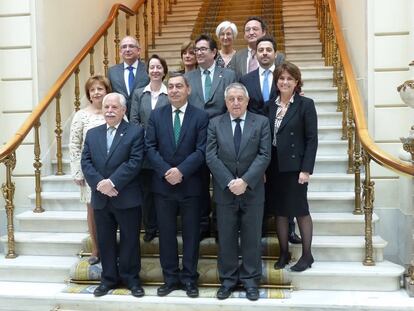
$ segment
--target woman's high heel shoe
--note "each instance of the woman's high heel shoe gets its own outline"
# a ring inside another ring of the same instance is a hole
[[[287,255],[280,255],[280,256],[277,262],[275,262],[274,267],[274,269],[279,270],[285,268],[285,267],[289,262],[291,260],[291,256],[289,252]]]
[[[309,268],[311,268],[312,264],[314,263],[314,259],[312,255],[309,259],[305,259],[304,257],[301,257],[297,263],[290,268],[291,271],[300,272],[304,271]]]

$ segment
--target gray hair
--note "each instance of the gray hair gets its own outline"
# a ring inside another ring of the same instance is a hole
[[[223,21],[217,26],[216,30],[216,34],[219,39],[219,37],[220,33],[229,28],[232,30],[234,40],[236,38],[238,33],[237,26],[233,23],[229,21]]]
[[[116,97],[119,103],[125,108],[127,108],[126,101],[125,97],[121,94],[120,93],[112,92],[113,93],[108,93],[108,94],[104,96],[102,103],[103,106],[107,100],[111,97]]]
[[[228,94],[231,89],[235,89],[242,90],[247,98],[249,98],[249,95],[247,90],[245,86],[242,84],[238,82],[234,82],[234,83],[229,84],[226,88],[224,92],[224,95],[226,99],[228,95]]]
[[[121,45],[123,40],[124,41],[126,39],[132,39],[135,43],[138,48],[140,48],[140,45],[138,41],[135,37],[131,36],[126,36],[122,38],[120,42]]]

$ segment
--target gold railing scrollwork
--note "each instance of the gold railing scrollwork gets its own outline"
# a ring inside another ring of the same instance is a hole
[[[372,236],[373,232],[374,187],[375,183],[371,180],[370,166],[371,160],[400,174],[414,175],[414,165],[409,164],[394,157],[379,148],[374,142],[369,133],[364,113],[363,102],[361,98],[340,25],[336,10],[335,0],[314,0],[317,15],[317,19],[322,45],[322,52],[327,66],[333,66],[333,84],[338,87],[338,111],[342,113],[342,139],[348,140],[348,167],[347,172],[355,175],[355,202],[354,214],[365,214],[365,257],[363,261],[364,265],[375,265]],[[361,186],[361,166],[364,166],[365,178]]]

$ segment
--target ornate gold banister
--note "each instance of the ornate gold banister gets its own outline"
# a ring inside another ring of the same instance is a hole
[[[363,102],[360,95],[354,73],[347,51],[345,42],[336,12],[336,7],[335,0],[327,0],[329,4],[329,10],[339,51],[345,74],[345,78],[349,89],[350,99],[355,121],[356,129],[362,145],[366,151],[375,162],[392,170],[400,174],[414,175],[414,166],[402,161],[386,152],[378,147],[370,136],[368,129],[363,107]]]
[[[85,59],[88,58],[89,62],[85,71],[91,74],[95,73],[94,57],[97,45],[103,38],[103,70],[106,76],[109,64],[108,34],[108,30],[115,22],[115,30],[114,39],[115,49],[119,50],[119,27],[118,20],[120,11],[125,13],[126,33],[129,33],[129,17],[136,16],[136,23],[135,28],[137,32],[135,35],[139,40],[139,20],[142,14],[138,15],[142,10],[143,6],[149,0],[138,0],[132,9],[120,4],[116,4],[112,7],[106,20],[65,69],[40,102],[34,108],[32,112],[9,141],[0,148],[0,163],[4,164],[6,168],[6,172],[5,181],[2,185],[2,193],[5,201],[5,205],[7,220],[8,250],[6,256],[8,258],[14,258],[18,255],[15,253],[14,228],[13,220],[14,214],[14,202],[15,184],[12,180],[13,171],[16,165],[16,151],[33,128],[34,134],[34,161],[33,165],[34,169],[35,189],[35,207],[34,212],[43,212],[41,201],[41,189],[40,178],[41,174],[40,137],[39,132],[40,122],[46,111],[54,101],[56,105],[55,120],[56,124],[55,131],[56,137],[57,175],[64,174],[62,167],[62,117],[61,110],[65,105],[61,104],[62,90],[73,76],[75,81],[74,92],[74,111],[78,110],[80,106],[80,69]],[[148,54],[148,45],[146,41],[143,48]],[[116,62],[118,53],[114,53]],[[159,6],[157,11],[160,12]]]

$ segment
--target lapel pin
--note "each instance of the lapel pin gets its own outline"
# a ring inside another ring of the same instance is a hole
[[[121,133],[120,136],[122,137],[124,134],[125,133]]]

